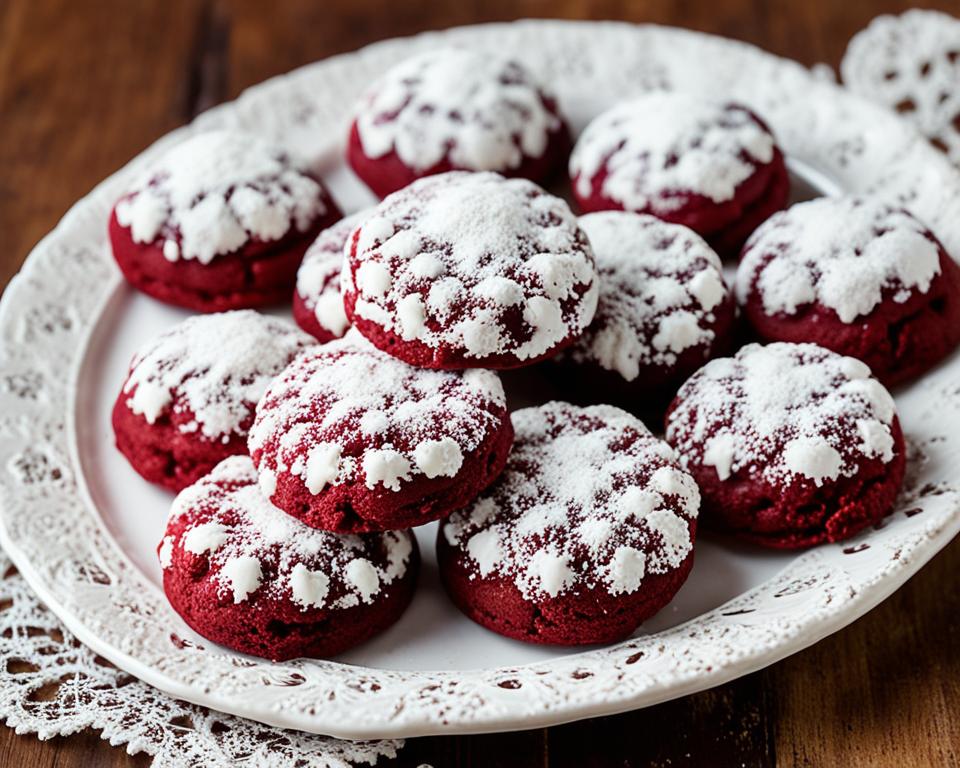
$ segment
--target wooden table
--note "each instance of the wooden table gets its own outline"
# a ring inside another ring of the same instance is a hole
[[[417,0],[234,1],[144,0],[1,0],[0,15],[0,283],[5,285],[30,250],[77,198],[157,138],[217,102],[235,97],[243,88],[294,67],[386,37],[461,24],[524,17],[610,18],[678,25],[747,41],[808,64],[822,61],[837,66],[848,38],[878,13],[903,11],[910,4],[893,0],[808,0],[790,5],[762,0],[461,0],[436,6]],[[887,602],[850,627],[776,666],[713,690],[631,714],[519,734],[410,741],[399,762],[403,765],[582,768],[638,766],[718,766],[957,765],[960,757],[960,547],[957,540]],[[0,765],[12,768],[148,765],[146,757],[131,758],[89,733],[44,743],[0,728]],[[960,16],[960,2],[931,3]]]

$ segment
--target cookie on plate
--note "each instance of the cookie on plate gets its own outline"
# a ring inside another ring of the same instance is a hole
[[[682,386],[666,418],[666,436],[701,489],[703,523],[769,547],[790,549],[846,539],[890,513],[906,469],[904,442],[893,399],[862,362],[811,344],[776,343],[765,346],[747,345],[733,357],[712,360]]]
[[[564,378],[579,401],[612,403],[658,423],[680,385],[709,358],[732,351],[736,303],[723,280],[720,259],[701,237],[685,227],[666,223],[650,215],[616,211],[588,214],[579,220],[592,245],[599,276],[600,293],[597,311],[589,328],[560,358],[564,363]]]
[[[812,342],[864,361],[881,381],[890,385],[916,377],[946,356],[960,341],[960,269],[929,229],[905,210],[894,208],[874,199],[850,198],[821,198],[792,206],[770,218],[751,238],[743,250],[736,281],[737,298],[756,337],[766,341]]]
[[[593,318],[597,299],[597,280],[590,244],[566,203],[525,179],[507,179],[495,173],[451,172],[422,179],[383,200],[353,234],[341,283],[345,308],[350,322],[377,347],[410,364],[432,368],[509,368],[532,364],[572,343]]]
[[[344,307],[340,287],[340,277],[344,262],[344,247],[355,228],[365,219],[367,212],[360,212],[348,216],[322,232],[307,250],[298,271],[293,301],[293,316],[298,325],[321,342],[326,342],[343,336],[349,326]]]
[[[381,198],[424,176],[453,170],[493,171],[541,182],[565,161],[570,147],[569,132],[553,97],[546,92],[520,63],[491,53],[452,48],[443,48],[423,53],[398,64],[376,81],[361,99],[349,135],[347,159],[356,174]]]
[[[674,451],[631,415],[612,406],[577,407],[553,401],[545,405],[513,412],[516,442],[502,476],[473,503],[451,514],[438,531],[438,560],[443,583],[456,605],[474,621],[500,634],[528,642],[570,645],[613,642],[629,636],[638,625],[666,605],[684,582],[692,566],[700,494],[692,478],[678,466]]]
[[[393,531],[380,534],[342,535],[312,529],[272,506],[261,492],[251,460],[245,455],[226,458],[209,474],[180,493],[174,501],[158,553],[163,573],[163,588],[173,608],[198,634],[231,649],[273,660],[335,656],[383,631],[398,619],[413,597],[419,558],[415,537],[408,531]]]
[[[170,149],[138,175],[114,207],[108,227],[114,258],[130,284],[156,299],[198,311],[211,312],[256,306],[288,300],[303,253],[319,232],[341,216],[319,179],[285,152],[250,134],[221,130],[196,134]]]
[[[256,419],[249,435],[249,446],[265,494],[280,508],[311,526],[339,532],[377,531],[412,527],[434,520],[469,502],[500,473],[512,443],[513,433],[501,383],[494,372],[483,370],[452,372],[414,368],[379,351],[352,330],[347,335],[300,356],[275,379],[257,407]]]
[[[684,93],[654,92],[617,105],[591,122],[578,140],[568,164],[575,197],[582,211],[623,210],[647,213],[697,231],[722,256],[734,255],[756,227],[786,204],[789,194],[789,178],[783,157],[768,126],[750,110],[738,104],[720,104]]]
[[[255,405],[273,378],[306,347],[313,346],[313,340],[288,322],[247,310],[191,317],[154,339],[136,354],[112,411],[112,423],[117,447],[142,477],[176,491],[194,482],[228,456],[246,453],[247,432],[253,421]]]

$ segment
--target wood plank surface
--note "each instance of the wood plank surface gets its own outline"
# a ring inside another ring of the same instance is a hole
[[[31,248],[81,195],[152,141],[209,106],[237,95],[243,88],[293,67],[383,38],[454,25],[523,17],[604,18],[671,24],[745,40],[807,64],[823,62],[836,66],[848,38],[878,13],[903,11],[911,4],[892,0],[810,0],[792,3],[757,0],[465,0],[455,3],[373,0],[284,1],[240,0],[96,0],[81,4],[64,0],[0,0],[0,286],[5,284]],[[956,541],[898,593],[851,627],[768,669],[716,689],[634,713],[519,734],[412,740],[397,762],[412,768],[426,762],[438,768],[601,768],[649,766],[937,766],[960,763],[960,544]],[[20,768],[90,768],[149,765],[145,756],[130,757],[88,733],[42,743],[4,728],[0,730],[0,766]],[[960,15],[960,2],[922,3]]]

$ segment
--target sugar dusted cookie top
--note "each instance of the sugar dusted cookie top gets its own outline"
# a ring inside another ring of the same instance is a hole
[[[446,160],[454,169],[504,171],[519,167],[525,157],[539,157],[546,151],[551,133],[561,130],[561,121],[542,89],[520,63],[490,53],[442,47],[413,57],[392,68],[372,85],[361,100],[356,117],[356,124],[363,151],[369,158],[379,158],[393,151],[405,165],[417,171],[424,171]]]
[[[314,496],[329,486],[361,484],[369,489],[395,493],[421,478],[455,477],[467,456],[500,429],[506,413],[505,393],[495,372],[476,369],[463,372],[435,371],[415,368],[382,353],[353,332],[301,356],[274,381],[258,406],[255,423],[250,433],[249,446],[260,473],[260,482],[267,496],[274,496],[278,474],[294,476]]]
[[[349,535],[335,534],[311,528],[269,504],[257,482],[257,474],[249,457],[234,456],[221,462],[210,474],[181,492],[173,502],[166,533],[158,552],[162,568],[183,567],[184,561],[205,555],[209,564],[207,577],[216,581],[218,593],[235,604],[256,602],[267,597],[296,605],[302,612],[311,609],[346,609],[375,602],[383,589],[405,576],[414,547],[413,537],[408,531],[393,531],[380,534]]]
[[[627,210],[667,215],[685,204],[692,195],[717,203],[732,200],[739,185],[749,179],[759,167],[774,160],[776,146],[773,135],[747,108],[733,104],[719,104],[683,93],[653,92],[618,105],[596,118],[581,135],[570,158],[569,171],[578,195],[585,198],[598,193]]]
[[[856,474],[864,461],[879,458],[886,464],[894,459],[893,425],[897,414],[892,397],[861,362],[810,344],[775,343],[764,346],[749,344],[732,357],[712,360],[682,386],[667,421],[666,437],[687,464],[713,466],[721,482],[741,471],[759,474],[771,485],[782,487],[798,483],[812,483],[818,487]]]
[[[190,317],[149,343],[135,356],[123,390],[128,408],[151,424],[162,418],[169,418],[185,433],[199,432],[206,440],[226,440],[233,435],[244,436],[253,419],[254,407],[272,379],[299,353],[314,343],[311,338],[286,321],[249,310]]]
[[[584,329],[593,317],[597,298],[596,274],[590,244],[566,203],[526,180],[504,178],[496,174],[454,172],[425,178],[386,198],[360,227],[354,237],[342,283],[346,307],[356,326],[374,343],[411,362],[432,367],[463,367],[467,365],[507,367],[531,362],[568,343]],[[403,357],[410,349],[422,359]]]
[[[930,231],[908,212],[871,199],[845,198],[821,198],[798,204],[773,216],[756,231],[745,246],[737,274],[736,287],[738,300],[743,305],[754,292],[760,300],[766,313],[793,315],[806,306],[816,303],[832,310],[843,323],[852,323],[869,314],[885,299],[904,304],[914,293],[926,293],[941,270],[939,245]]]
[[[640,420],[612,406],[580,407],[554,402],[512,413],[516,441],[504,473],[475,503],[451,515],[441,530],[446,543],[465,552],[476,576],[509,578],[527,599],[552,598],[574,590],[600,588],[612,595],[630,594],[641,588],[646,574],[663,574],[680,567],[692,550],[692,527],[699,510],[699,492],[692,478],[678,466],[673,449],[653,436]]]
[[[655,366],[668,368],[676,363],[678,355],[695,346],[709,350],[715,339],[715,311],[729,300],[718,255],[697,234],[684,227],[667,223],[648,215],[612,211],[590,214],[580,218],[580,224],[589,237],[597,263],[600,286],[600,295],[597,312],[589,328],[571,348],[570,355],[577,362],[591,361],[618,373],[627,381],[635,380],[643,369]]]
[[[368,215],[367,210],[348,216],[322,232],[308,249],[297,273],[296,294],[305,309],[310,312],[324,334],[325,339],[342,337],[350,325],[344,310],[340,287],[340,277],[344,263],[344,247],[355,229]]]
[[[207,265],[217,256],[239,251],[252,242],[266,243],[280,240],[291,232],[305,232],[332,209],[332,202],[322,184],[308,172],[304,164],[252,134],[219,130],[196,134],[170,149],[137,177],[117,204],[115,211],[119,225],[129,229],[135,243],[157,243],[168,261],[195,260]]]

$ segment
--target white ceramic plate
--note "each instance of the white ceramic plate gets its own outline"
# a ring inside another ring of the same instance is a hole
[[[113,448],[108,411],[135,348],[185,315],[136,293],[123,284],[106,245],[106,217],[126,178],[146,159],[201,127],[240,126],[292,146],[316,162],[343,207],[353,210],[372,200],[340,161],[351,102],[362,87],[389,65],[413,53],[446,42],[510,52],[530,65],[556,92],[576,131],[602,108],[643,89],[666,87],[734,99],[751,105],[771,123],[797,176],[823,192],[872,191],[902,202],[933,227],[952,252],[960,253],[960,179],[950,164],[894,116],[847,93],[798,66],[742,44],[674,29],[593,23],[525,22],[460,29],[383,43],[270,80],[167,137],[79,202],[32,254],[3,297],[0,332],[0,539],[30,584],[79,638],[115,664],[176,697],[274,725],[352,738],[368,738],[529,728],[631,709],[707,688],[772,663],[849,623],[894,591],[960,529],[960,496],[953,482],[960,454],[960,358],[953,359],[897,397],[911,452],[910,478],[897,512],[884,524],[851,541],[798,554],[772,553],[702,536],[691,577],[673,602],[626,643],[576,652],[524,645],[484,631],[459,615],[442,594],[433,558],[434,525],[418,531],[425,562],[417,598],[401,621],[381,637],[333,661],[270,662],[234,654],[193,635],[169,607],[162,594],[154,548],[161,535],[171,496],[141,481]]]

